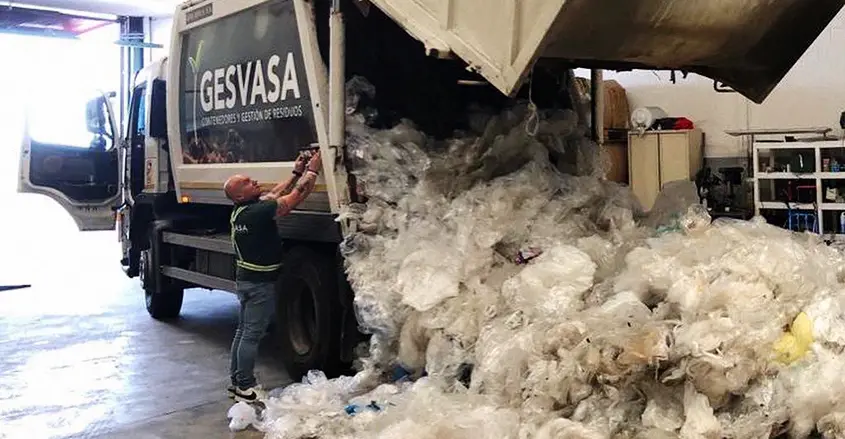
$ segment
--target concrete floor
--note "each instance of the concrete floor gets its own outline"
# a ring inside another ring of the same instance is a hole
[[[257,432],[230,433],[226,413],[232,403],[226,396],[229,345],[237,320],[237,301],[231,293],[187,290],[181,319],[173,323],[157,322],[147,315],[137,279],[127,279],[119,269],[117,236],[114,232],[77,232],[73,223],[60,207],[45,197],[11,194],[0,191],[0,206],[15,205],[16,215],[0,215],[0,229],[6,232],[0,251],[0,285],[31,283],[33,288],[0,292],[0,439],[73,438],[260,438]],[[258,378],[270,389],[288,382],[277,361],[264,354],[258,363]]]

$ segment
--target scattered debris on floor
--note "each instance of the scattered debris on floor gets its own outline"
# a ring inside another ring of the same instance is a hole
[[[787,433],[799,439],[817,431],[826,437],[842,437],[845,424],[845,302],[842,285],[845,257],[813,235],[793,233],[755,221],[711,220],[682,183],[666,189],[654,214],[644,216],[628,189],[599,177],[603,164],[596,147],[587,140],[572,111],[541,112],[539,132],[533,137],[525,129],[531,110],[519,106],[494,117],[478,112],[471,131],[444,142],[428,139],[408,122],[389,130],[375,131],[361,123],[361,112],[349,117],[349,148],[356,160],[354,171],[370,200],[343,213],[359,220],[359,230],[342,245],[362,329],[372,335],[369,355],[363,358],[359,375],[329,380],[316,370],[270,399],[256,427],[272,438],[497,438],[765,438]]]
[[[257,423],[258,418],[254,407],[244,402],[238,402],[230,408],[227,414],[227,418],[230,419],[229,427],[231,431],[240,431],[244,430],[253,424]]]

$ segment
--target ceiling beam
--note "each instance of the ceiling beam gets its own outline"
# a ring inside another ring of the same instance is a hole
[[[180,0],[17,0],[13,1],[4,0],[0,2],[0,10],[10,6],[43,8],[81,15],[92,14],[104,14],[118,16],[132,16],[165,17],[172,16]]]
[[[107,25],[116,22],[114,19],[93,18],[85,16],[66,14],[50,10],[21,8],[17,7],[0,7],[0,32],[6,33],[43,36],[66,38],[75,38],[81,34]]]

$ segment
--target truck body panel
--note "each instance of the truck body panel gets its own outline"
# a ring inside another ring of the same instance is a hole
[[[181,10],[174,22],[167,106],[170,148],[177,196],[180,202],[230,204],[221,191],[224,180],[237,173],[247,174],[269,187],[292,173],[292,162],[300,149],[318,145],[326,145],[325,116],[321,107],[321,95],[325,95],[325,74],[318,74],[311,51],[303,46],[313,39],[306,26],[300,26],[303,16],[291,0],[243,1],[207,1]],[[300,206],[300,210],[331,211],[325,179],[322,175],[314,194]]]
[[[661,70],[671,69],[697,73],[726,84],[756,103],[764,100],[845,4],[844,0],[711,0],[705,1],[671,0],[509,0],[492,2],[488,0],[371,0],[432,51],[442,54],[451,52],[464,60],[502,92],[510,96],[519,89],[536,60],[544,58],[564,60],[583,67],[619,70],[636,68]]]

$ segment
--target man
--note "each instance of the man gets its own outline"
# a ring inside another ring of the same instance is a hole
[[[292,176],[264,195],[257,181],[246,176],[236,175],[229,178],[224,185],[226,196],[235,203],[231,216],[231,237],[236,254],[236,272],[237,294],[240,304],[239,321],[231,349],[230,377],[232,383],[227,389],[231,398],[249,403],[264,398],[264,393],[253,374],[259,343],[266,332],[275,309],[275,284],[281,264],[281,239],[278,234],[275,217],[286,215],[298,206],[313,190],[322,165],[320,154],[316,152],[312,157],[302,154],[296,159]]]

